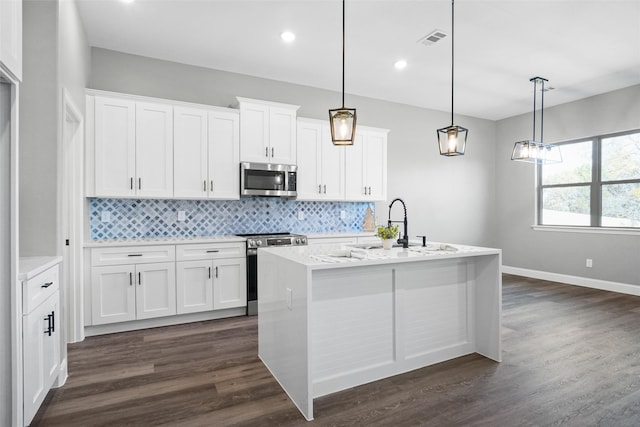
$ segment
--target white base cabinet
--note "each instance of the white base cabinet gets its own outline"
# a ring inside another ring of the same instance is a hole
[[[96,325],[174,315],[176,314],[175,257],[175,248],[171,246],[149,246],[145,247],[112,248],[96,249],[92,251],[91,292],[92,324]]]
[[[242,307],[246,307],[246,259],[244,242],[222,242],[218,243],[95,248],[91,250],[90,298],[91,326],[108,324]]]
[[[57,262],[34,276],[22,280],[22,391],[23,425],[29,425],[40,407],[46,396],[60,375],[62,331],[60,307],[59,276],[59,268]]]

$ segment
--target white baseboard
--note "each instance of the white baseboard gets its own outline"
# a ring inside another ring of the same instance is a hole
[[[636,296],[640,296],[640,286],[635,285],[588,278],[541,271],[507,266],[502,266],[502,272],[504,273],[539,279],[580,286],[609,291],[632,295]]]

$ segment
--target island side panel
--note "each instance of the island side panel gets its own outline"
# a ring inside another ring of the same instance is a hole
[[[502,263],[500,254],[479,256],[475,258],[475,269],[476,273],[475,282],[475,328],[476,352],[488,358],[501,362],[501,327],[502,305]]]
[[[391,265],[315,270],[312,275],[311,330],[312,337],[311,348],[313,396],[317,397],[390,376],[395,372],[395,297]]]
[[[308,421],[313,419],[313,410],[310,375],[308,319],[310,273],[305,266],[260,249],[258,253],[258,270],[260,274],[258,281],[258,311],[259,357],[302,413]]]

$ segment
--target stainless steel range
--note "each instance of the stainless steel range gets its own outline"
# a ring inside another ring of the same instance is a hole
[[[247,237],[246,246],[247,250],[246,254],[247,272],[247,315],[254,315],[258,314],[258,304],[257,306],[258,294],[257,290],[259,273],[257,269],[257,256],[259,248],[273,246],[288,246],[307,245],[307,236],[283,232],[282,233],[260,234],[238,234],[238,236]]]

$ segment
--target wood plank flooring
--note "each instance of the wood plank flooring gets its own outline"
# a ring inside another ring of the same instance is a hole
[[[32,425],[37,426],[460,426],[640,426],[640,297],[631,296],[508,275],[503,275],[503,363],[497,363],[477,355],[471,355],[330,395],[315,400],[315,420],[307,423],[257,357],[257,317],[243,317],[93,337],[69,346],[69,378],[65,386],[50,393]]]

